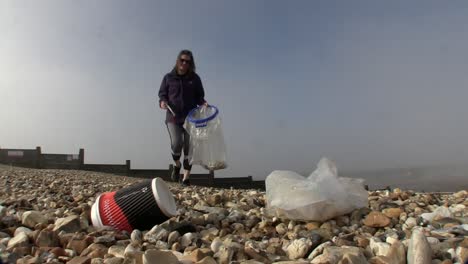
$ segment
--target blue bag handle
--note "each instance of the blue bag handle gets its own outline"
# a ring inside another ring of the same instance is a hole
[[[205,106],[200,106],[191,110],[188,115],[188,121],[194,124],[196,128],[203,127],[207,126],[207,123],[212,120],[218,115],[219,111],[217,107],[212,105],[208,105],[207,107],[211,107],[215,109],[215,112],[211,115],[206,118],[202,119],[195,119],[193,116],[195,112],[196,111],[200,109]]]

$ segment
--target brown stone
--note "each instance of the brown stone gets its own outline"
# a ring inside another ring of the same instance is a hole
[[[400,194],[400,198],[403,202],[404,201],[408,200],[411,196],[412,195],[408,192],[404,192]]]
[[[66,263],[68,264],[90,264],[91,262],[91,258],[89,257],[84,257],[78,256],[73,258],[68,262]]]
[[[453,262],[452,261],[447,259],[447,260],[442,261],[440,264],[453,264]]]
[[[179,263],[177,257],[172,253],[173,252],[156,250],[152,249],[153,250],[148,250],[144,252],[143,259],[143,264],[160,263],[174,264]]]
[[[49,252],[54,248],[48,247],[39,247],[41,248],[36,247],[32,247],[31,251],[31,255],[36,257],[40,256],[45,253],[48,252]]]
[[[267,253],[269,254],[278,255],[281,250],[281,245],[275,244],[269,244],[266,250]]]
[[[316,234],[323,238],[325,240],[331,240],[333,236],[333,233],[331,231],[324,229],[319,229],[311,231],[312,234]]]
[[[195,263],[198,264],[217,264],[216,260],[211,257],[205,257],[205,258]]]
[[[449,224],[446,224],[442,227],[446,229],[452,228],[458,226],[459,226],[459,224],[451,223],[447,223]]]
[[[41,262],[39,258],[37,257],[27,256],[25,257],[20,259],[15,263],[20,264],[40,264]]]
[[[254,249],[250,247],[245,247],[244,250],[245,254],[251,258],[257,261],[264,263],[271,263],[271,261],[265,256],[260,253],[262,252],[258,252]]]
[[[459,246],[463,247],[468,248],[468,237],[465,237],[463,241],[461,242]]]
[[[34,257],[30,259],[27,261],[27,264],[39,264],[44,263],[40,260],[42,259],[38,257]]]
[[[94,243],[90,245],[85,249],[81,252],[80,256],[89,256],[92,258],[101,257],[101,258],[108,252],[108,248],[104,245],[102,244],[98,244]]]
[[[395,241],[391,246],[389,251],[388,254],[384,257],[388,259],[390,264],[405,264],[406,262],[406,258],[407,258],[405,249],[403,244],[399,241]]]
[[[35,240],[36,245],[40,247],[56,247],[60,246],[60,242],[58,237],[56,233],[50,230],[45,229],[41,231],[40,232]]]
[[[207,254],[200,249],[196,249],[190,253],[190,259],[195,262],[197,262],[208,256],[208,254]]]
[[[65,233],[67,234],[63,234],[59,236],[60,245],[63,247],[66,247],[71,239],[74,237],[74,234],[70,233]]]
[[[182,247],[181,246],[179,242],[177,242],[173,244],[171,248],[171,250],[176,251],[180,251]]]
[[[404,211],[400,208],[386,208],[388,209],[384,209],[383,212],[387,217],[392,218],[399,218],[401,213]]]
[[[144,252],[140,251],[136,252],[132,252],[132,253],[125,256],[125,261],[129,261],[128,262],[130,264],[143,264],[143,258]],[[124,263],[125,264],[126,262],[124,262]]]
[[[108,250],[106,249],[98,249],[94,250],[87,255],[88,257],[93,258],[104,258],[104,257],[107,253]]]
[[[368,226],[369,227],[385,227],[389,225],[390,225],[391,221],[390,220],[386,215],[382,213],[377,211],[374,211],[369,214],[368,214],[364,220],[364,225]]]
[[[124,258],[116,257],[109,257],[111,258],[107,258],[104,260],[104,264],[124,264],[125,259]]]
[[[67,255],[64,249],[60,247],[56,247],[52,249],[51,248],[50,253],[52,253],[56,256],[58,257],[61,256],[67,256]]]
[[[467,190],[463,190],[461,191],[460,191],[456,193],[455,193],[452,195],[456,198],[468,198],[468,192]]]
[[[281,261],[273,262],[276,264],[309,264],[310,262],[311,261],[299,260],[283,260],[285,261]]]
[[[370,240],[367,238],[360,236],[356,236],[355,239],[357,243],[358,247],[362,248],[366,248],[370,244]]]
[[[220,250],[217,253],[217,259],[218,263],[223,264],[227,264],[231,263],[233,256],[235,252],[233,248],[221,246]]]
[[[81,227],[80,224],[80,220],[78,215],[72,215],[64,218],[60,218],[56,220],[55,226],[53,231],[60,232],[60,231],[64,231],[68,233],[72,233],[80,231]]]
[[[215,206],[219,204],[220,202],[221,204],[222,199],[221,195],[217,194],[213,195],[212,195],[207,198],[207,203],[211,206]]]
[[[350,221],[350,217],[346,216],[340,216],[335,218],[336,224],[340,227],[348,226],[349,225],[351,220]]]
[[[58,259],[60,263],[66,263],[68,264],[71,259],[70,257],[66,256],[61,256],[56,259]]]
[[[358,256],[350,254],[345,254],[342,259],[337,263],[340,264],[366,264],[368,263],[364,256]]]
[[[32,233],[27,236],[31,239],[33,240],[31,241],[36,241],[37,238],[40,233],[40,231],[41,231],[46,228],[41,228],[43,229],[37,230],[37,229],[32,232]]]
[[[362,232],[365,233],[369,234],[373,236],[377,231],[377,228],[370,227],[366,226],[362,226]]]
[[[10,239],[8,242],[7,250],[12,250],[13,248],[20,247],[28,247],[29,245],[29,237],[24,233],[19,233],[19,234]]]
[[[325,248],[322,255],[315,257],[311,263],[318,264],[325,264],[338,263],[344,256],[348,255],[352,255],[358,258],[357,259],[349,256],[348,260],[353,260],[357,262],[351,262],[354,264],[358,264],[365,263],[366,259],[363,254],[363,249],[355,247],[341,247],[331,246]]]
[[[389,196],[390,199],[393,200],[398,200],[400,197],[401,196],[397,193],[390,193]]]
[[[393,264],[389,258],[385,256],[376,256],[378,257],[374,257],[369,260],[369,263],[372,264]]]
[[[29,247],[16,247],[11,251],[14,253],[20,256],[24,256],[31,255],[32,251],[31,253],[31,248]]]
[[[235,258],[237,262],[240,262],[244,264],[249,258],[246,254],[244,250],[245,249],[238,249],[235,254]],[[253,261],[258,262],[252,259],[251,261]]]
[[[213,256],[214,254],[210,248],[202,248],[198,250],[202,251],[201,252],[207,256]]]
[[[306,224],[306,229],[310,231],[311,230],[315,230],[320,228],[321,224],[317,222],[310,222]]]
[[[89,245],[87,240],[85,239],[77,239],[73,238],[75,239],[70,240],[70,242],[68,242],[67,248],[75,250],[78,255],[80,255],[83,250],[85,250]]]
[[[333,227],[331,223],[330,222],[326,222],[324,223],[319,227],[322,229],[329,230],[327,231],[332,231]]]
[[[27,227],[32,228],[34,228],[36,224],[41,223],[47,224],[47,219],[41,212],[37,211],[27,211],[22,214],[22,224]]]
[[[338,238],[337,240],[336,238],[335,244],[340,247],[345,246],[354,246],[352,247],[356,246],[356,243],[352,241],[347,240],[342,238]]]
[[[468,248],[463,247],[459,247],[456,249],[456,253],[458,261],[458,262],[463,263],[467,263],[468,261]]]
[[[123,240],[130,239],[129,235],[128,234],[120,233],[116,233],[115,235],[115,239],[118,240]]]

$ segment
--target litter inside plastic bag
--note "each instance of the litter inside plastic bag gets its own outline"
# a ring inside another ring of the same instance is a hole
[[[274,171],[267,177],[265,182],[266,186],[267,210],[271,213],[279,217],[295,220],[311,221],[325,221],[341,215],[347,214],[358,208],[366,207],[368,202],[368,193],[364,188],[364,180],[360,179],[339,177],[337,175],[337,169],[334,163],[326,158],[322,158],[318,164],[317,168],[310,176],[306,178],[292,171]]]
[[[221,120],[219,116],[219,110],[214,106],[202,107],[204,106],[193,109],[189,114],[185,123],[185,127],[191,138],[190,157],[191,155],[191,164],[201,165],[203,167],[208,170],[218,170],[227,168],[226,157],[226,148],[221,124]]]

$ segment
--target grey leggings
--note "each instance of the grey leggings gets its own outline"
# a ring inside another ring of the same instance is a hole
[[[172,156],[174,161],[180,160],[183,151],[184,155],[184,159],[183,164],[185,170],[191,170],[190,157],[189,158],[190,152],[190,136],[188,132],[184,129],[182,124],[179,124],[167,122],[166,125],[169,133],[171,144]]]

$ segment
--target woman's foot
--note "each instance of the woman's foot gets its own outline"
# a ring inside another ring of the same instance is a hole
[[[174,182],[179,182],[180,177],[180,173],[181,167],[178,167],[174,166],[171,174],[171,180]]]
[[[181,180],[181,184],[184,186],[190,186],[189,175],[190,177],[190,170],[185,169],[183,177]]]
[[[182,181],[182,186],[190,186],[191,184],[190,185],[190,180],[188,179],[186,179]]]

